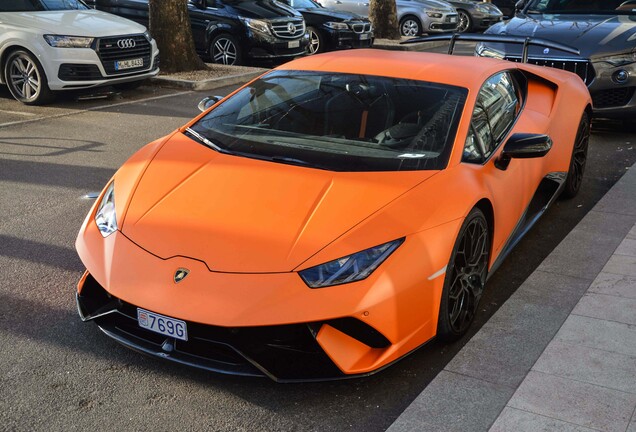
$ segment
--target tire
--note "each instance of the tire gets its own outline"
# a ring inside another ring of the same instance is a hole
[[[568,172],[563,190],[560,198],[565,199],[570,199],[576,196],[580,189],[586,165],[590,131],[590,121],[588,113],[584,112],[578,127]]]
[[[307,55],[312,55],[320,53],[325,51],[324,38],[320,32],[315,28],[310,26],[306,28],[309,35],[309,44],[307,48]]]
[[[242,64],[242,50],[237,40],[234,36],[227,34],[220,34],[215,37],[210,44],[209,51],[209,55],[213,63],[228,65],[238,65]]]
[[[3,66],[5,81],[10,92],[15,99],[27,105],[40,105],[48,103],[54,99],[54,95],[48,87],[48,81],[41,65],[37,59],[29,52],[24,50],[16,50],[9,54]]]
[[[127,91],[133,90],[138,88],[146,81],[144,80],[138,80],[136,81],[121,83],[113,85],[114,88],[118,90]]]
[[[472,20],[470,16],[466,11],[457,9],[459,10],[457,10],[459,17],[459,23],[457,28],[457,32],[461,33],[470,32],[473,30],[473,25]]]
[[[479,208],[473,208],[463,223],[452,251],[451,257],[446,272],[440,305],[437,330],[437,337],[445,341],[453,341],[458,339],[466,333],[474,318],[486,282],[491,244],[490,231],[485,216]]]
[[[422,26],[419,20],[415,16],[410,15],[403,17],[400,23],[400,35],[405,36],[411,37],[420,35],[422,32]]]

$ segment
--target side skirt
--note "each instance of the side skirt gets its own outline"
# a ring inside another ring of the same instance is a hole
[[[531,201],[508,239],[501,252],[489,270],[487,280],[499,267],[512,250],[525,235],[559,196],[565,184],[567,172],[552,172],[545,176],[540,183]]]

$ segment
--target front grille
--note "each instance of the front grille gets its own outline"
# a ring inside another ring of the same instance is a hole
[[[305,33],[305,24],[303,19],[299,19],[297,20],[289,20],[272,22],[271,24],[274,35],[280,38],[295,38],[299,37]]]
[[[127,36],[122,36],[111,38],[103,38],[98,41],[97,49],[97,53],[105,70],[108,75],[129,73],[148,69],[151,64],[151,45],[144,35],[131,35]],[[143,62],[142,66],[117,70],[116,66],[116,62],[124,60],[131,60],[141,58]],[[126,41],[121,43],[123,48],[118,45],[122,41]],[[134,48],[129,46],[134,44]]]
[[[356,33],[365,33],[370,31],[371,29],[371,25],[370,23],[360,22],[349,22],[348,24],[351,29]]]
[[[103,78],[97,65],[93,64],[62,64],[59,69],[58,74],[58,79],[65,81],[85,81],[98,80]]]
[[[594,108],[599,108],[620,107],[628,104],[634,95],[636,87],[623,87],[621,88],[617,88],[598,91],[592,93],[593,104]]]
[[[584,59],[555,59],[533,58],[529,58],[527,63],[531,64],[565,70],[576,74],[588,85],[591,83],[595,76],[594,68],[590,62]],[[521,62],[521,57],[512,56],[508,56],[504,59],[515,62]]]

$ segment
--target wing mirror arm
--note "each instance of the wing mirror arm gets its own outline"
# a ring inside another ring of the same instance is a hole
[[[223,96],[208,96],[201,100],[198,105],[198,109],[202,112],[205,111],[212,106],[222,99],[223,99]]]
[[[523,133],[515,133],[506,142],[500,156],[495,161],[495,166],[499,169],[506,170],[513,158],[523,159],[530,158],[536,158],[545,156],[550,150],[552,146],[552,140],[548,135]]]

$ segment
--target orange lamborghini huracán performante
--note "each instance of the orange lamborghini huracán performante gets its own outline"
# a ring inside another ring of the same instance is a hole
[[[75,243],[86,270],[78,285],[77,302],[82,320],[95,321],[102,331],[124,345],[147,354],[214,371],[241,375],[268,376],[279,381],[334,379],[377,372],[436,336],[450,341],[463,335],[471,323],[488,277],[558,195],[570,197],[578,192],[586,163],[591,107],[589,92],[578,76],[564,71],[492,59],[378,50],[360,50],[305,57],[274,69],[221,100],[185,126],[137,151],[114,175],[87,216]]]

